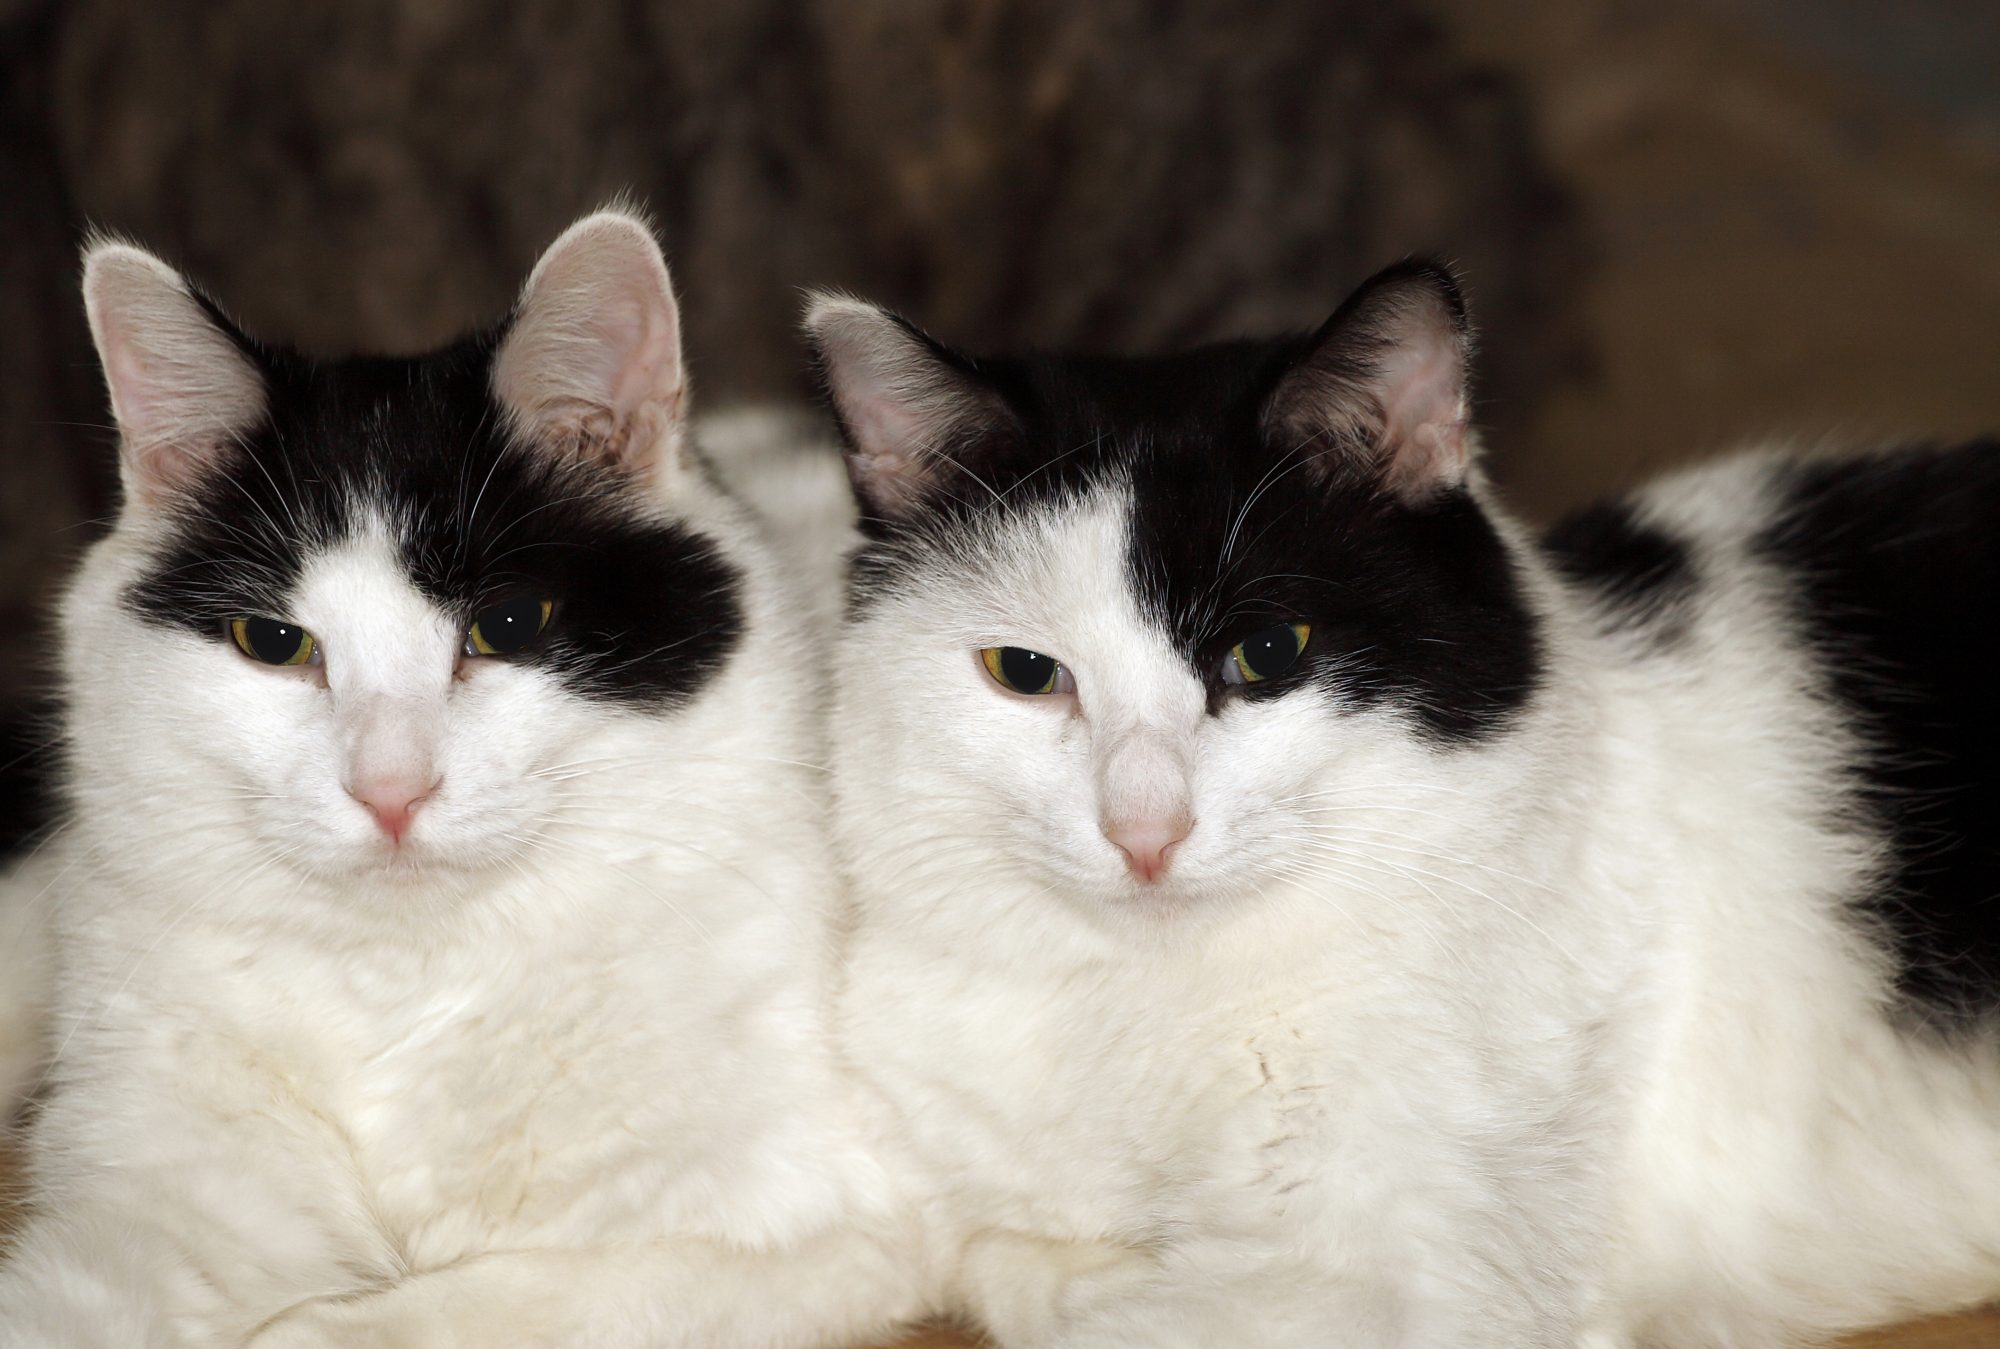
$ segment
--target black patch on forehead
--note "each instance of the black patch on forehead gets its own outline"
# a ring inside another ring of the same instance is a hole
[[[1886,939],[1894,957],[1898,990],[1910,1008],[1935,1021],[1964,1028],[2000,1014],[2000,702],[1994,687],[2000,649],[2000,443],[1985,441],[1950,449],[1796,464],[1781,477],[1779,515],[1755,545],[1789,579],[1795,613],[1835,695],[1855,721],[1866,748],[1851,766],[1854,792],[1888,835],[1890,871],[1862,904],[1870,936]]]
[[[642,517],[627,483],[610,468],[575,462],[515,442],[489,390],[489,369],[499,334],[488,334],[426,357],[313,362],[282,352],[251,351],[266,377],[269,417],[174,507],[171,539],[125,601],[137,615],[223,642],[228,619],[245,614],[283,617],[308,558],[362,528],[373,513],[388,522],[414,585],[467,624],[481,606],[523,594],[548,595],[555,606],[546,634],[526,650],[500,659],[541,666],[579,695],[641,706],[668,706],[690,696],[721,668],[741,634],[736,575],[712,544],[689,530]]]
[[[1543,538],[1543,545],[1563,576],[1592,592],[1599,614],[1609,628],[1643,630],[1669,646],[1685,634],[1686,610],[1696,588],[1696,573],[1688,544],[1639,519],[1631,502],[1614,501],[1591,506],[1558,522]]]
[[[1330,482],[1290,448],[1267,444],[1258,422],[1264,396],[1305,340],[1227,343],[1161,358],[1052,358],[977,362],[972,368],[1005,399],[1020,424],[950,447],[967,473],[948,481],[913,522],[870,521],[870,542],[857,557],[855,603],[860,606],[910,568],[951,563],[929,545],[995,519],[1065,509],[1091,488],[1126,481],[1132,488],[1128,573],[1140,602],[1175,640],[1211,692],[1211,708],[1232,697],[1269,698],[1308,683],[1331,689],[1349,705],[1395,704],[1438,743],[1469,744],[1500,730],[1534,693],[1542,671],[1538,625],[1523,596],[1515,564],[1480,505],[1462,489],[1409,505],[1358,481]],[[1311,622],[1313,632],[1295,672],[1269,683],[1223,688],[1219,672],[1233,645],[1260,629],[1291,619]]]

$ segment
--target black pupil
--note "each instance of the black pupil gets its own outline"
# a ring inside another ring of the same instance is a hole
[[[503,654],[509,650],[518,650],[533,640],[542,627],[542,601],[532,595],[480,610],[480,636],[490,646]]]
[[[487,647],[498,653],[508,653],[522,649],[538,635],[542,620],[541,602],[535,597],[525,597],[493,606],[480,612],[476,620],[480,635]]]
[[[283,664],[293,658],[298,652],[303,640],[303,632],[298,627],[267,618],[250,618],[245,621],[243,631],[252,654],[260,661],[273,664]]]
[[[1259,678],[1270,678],[1282,673],[1293,665],[1300,653],[1300,644],[1296,633],[1290,625],[1282,625],[1253,634],[1241,643],[1242,659],[1249,672]]]
[[[1005,647],[1000,654],[999,665],[1006,682],[1019,691],[1036,692],[1048,685],[1052,678],[1056,664],[1053,658],[1023,648]]]

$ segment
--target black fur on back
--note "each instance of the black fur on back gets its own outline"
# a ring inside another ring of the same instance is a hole
[[[1607,627],[1642,630],[1669,646],[1684,633],[1687,607],[1696,588],[1697,576],[1688,544],[1639,518],[1631,502],[1613,501],[1588,507],[1561,520],[1543,536],[1543,545],[1561,574],[1594,594],[1603,621]]]
[[[933,347],[938,355],[1000,396],[1013,424],[987,426],[947,448],[965,472],[948,473],[914,520],[866,519],[870,542],[858,557],[856,603],[924,557],[923,541],[987,517],[1055,509],[1092,486],[1129,480],[1133,497],[1128,564],[1133,589],[1209,686],[1211,709],[1228,697],[1268,698],[1311,681],[1358,705],[1393,703],[1439,744],[1473,743],[1503,729],[1535,690],[1541,671],[1538,626],[1522,595],[1515,565],[1480,505],[1462,488],[1410,503],[1351,475],[1312,471],[1306,457],[1321,448],[1272,444],[1261,429],[1260,412],[1281,374],[1302,358],[1315,339],[1304,337],[1218,344],[1167,357],[976,360]],[[1312,637],[1296,674],[1258,685],[1224,687],[1218,675],[1229,648],[1256,630],[1297,618],[1311,622]]]
[[[1961,1025],[2000,1011],[2000,682],[2000,443],[1988,440],[1951,449],[1797,464],[1781,478],[1781,513],[1758,542],[1762,553],[1792,576],[1798,616],[1838,699],[1857,717],[1870,749],[1856,768],[1860,798],[1887,828],[1893,852],[1891,874],[1864,906],[1872,927],[1894,945],[1899,991],[1911,1008],[1938,1022]]]
[[[431,599],[468,622],[481,606],[526,593],[553,597],[554,613],[542,639],[507,659],[542,666],[579,695],[641,706],[669,706],[691,695],[720,669],[741,635],[736,573],[711,544],[692,531],[644,517],[634,502],[634,487],[612,468],[572,460],[517,441],[489,390],[489,371],[499,331],[417,358],[357,358],[325,363],[254,346],[217,316],[264,373],[269,412],[176,507],[172,539],[125,601],[139,616],[223,643],[229,618],[246,614],[282,617],[305,560],[379,512],[388,519],[413,582]]]

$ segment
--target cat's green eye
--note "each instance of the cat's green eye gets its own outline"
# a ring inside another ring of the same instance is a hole
[[[296,625],[265,617],[240,617],[229,621],[229,632],[236,645],[247,655],[262,663],[277,666],[302,666],[312,661],[317,651],[316,641],[310,633]]]
[[[1025,648],[1006,646],[984,648],[979,652],[983,665],[997,683],[1017,693],[1036,695],[1074,692],[1074,682],[1065,666],[1053,658]]]
[[[487,607],[477,614],[467,633],[465,655],[506,655],[523,649],[535,640],[547,626],[553,607],[551,599],[531,596],[523,596]]]
[[[1295,664],[1305,648],[1311,632],[1310,625],[1302,621],[1272,626],[1252,634],[1233,647],[1223,662],[1221,676],[1225,683],[1246,684],[1264,681],[1285,673]]]

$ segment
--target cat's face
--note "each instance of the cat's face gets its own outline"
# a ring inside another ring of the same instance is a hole
[[[408,878],[502,867],[610,809],[620,761],[671,749],[677,712],[720,675],[741,639],[740,575],[703,506],[714,496],[680,445],[682,382],[671,291],[651,235],[631,218],[606,213],[582,222],[549,250],[506,328],[427,357],[317,363],[245,343],[158,261],[124,245],[100,245],[86,268],[86,293],[122,433],[126,502],[114,534],[96,549],[66,607],[76,786],[88,810],[143,812],[164,853],[199,838],[221,867],[251,863],[326,877]]]
[[[1538,680],[1539,636],[1508,549],[1466,483],[1460,313],[1442,275],[1420,270],[1385,275],[1312,340],[1221,347],[1154,361],[966,361],[864,305],[824,300],[812,317],[871,537],[857,560],[855,605],[840,665],[843,809],[872,864],[915,875],[950,857],[962,876],[1003,870],[1103,912],[1166,914],[1292,882],[1364,892],[1417,876],[1466,823],[1456,799],[1485,789],[1479,749],[1504,738]]]

